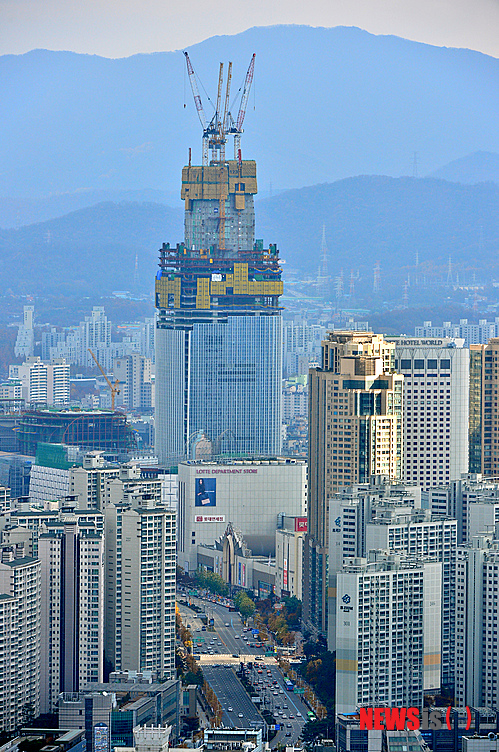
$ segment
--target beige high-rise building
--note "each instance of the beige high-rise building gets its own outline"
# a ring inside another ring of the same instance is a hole
[[[499,475],[499,411],[498,406],[499,372],[499,338],[492,338],[486,345],[482,344],[470,345],[470,383],[469,406],[469,472],[495,477]]]
[[[330,332],[322,344],[322,367],[309,371],[309,481],[308,530],[304,554],[304,619],[309,629],[322,634],[327,634],[327,558],[328,548],[329,502],[335,492],[346,486],[369,481],[369,477],[382,475],[400,480],[402,469],[402,424],[403,376],[394,372],[394,344],[385,341],[382,335],[365,332]]]

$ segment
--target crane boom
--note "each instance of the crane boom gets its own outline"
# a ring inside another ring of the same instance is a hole
[[[229,61],[228,68],[226,91],[224,110],[222,125],[222,130],[225,135],[228,131],[229,103],[232,74],[232,62]]]
[[[205,131],[207,126],[206,119],[198,87],[195,73],[187,51],[184,51],[189,79],[196,109],[203,129]]]
[[[236,131],[241,132],[246,112],[247,103],[253,78],[256,53],[254,53],[251,59],[248,70],[246,75],[240,107],[236,123]]]
[[[220,114],[221,108],[221,101],[223,82],[223,71],[224,65],[220,62],[218,87],[217,98],[215,116],[215,126],[220,133],[221,129],[221,118]]]
[[[97,359],[95,355],[89,347],[88,350],[107,383],[111,391],[111,395],[112,409],[114,412],[115,400],[115,396],[121,392],[117,387],[119,380],[117,379],[114,385],[111,382]]]

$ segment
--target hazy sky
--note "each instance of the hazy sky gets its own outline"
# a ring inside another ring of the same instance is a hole
[[[67,0],[0,0],[0,54],[18,54],[37,48],[93,53],[108,57],[124,57],[135,53],[173,50],[191,45],[218,34],[234,34],[253,26],[280,24],[305,24],[313,26],[357,26],[376,34],[392,34],[414,40],[441,46],[463,47],[477,50],[499,58],[499,0],[306,0],[219,0],[215,3],[204,0]]]

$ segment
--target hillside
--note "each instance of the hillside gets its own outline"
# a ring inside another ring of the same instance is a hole
[[[303,26],[277,26],[251,29],[238,35],[214,37],[190,48],[208,116],[211,110],[203,88],[214,96],[219,61],[233,60],[233,96],[241,85],[253,51],[257,54],[255,80],[247,111],[242,155],[258,160],[261,188],[295,188],[363,174],[412,175],[413,152],[418,152],[419,172],[426,174],[455,159],[477,151],[499,152],[499,61],[475,51],[434,47],[390,36],[375,36],[356,28],[314,28]],[[21,56],[0,56],[0,99],[7,104],[0,120],[0,196],[15,199],[50,197],[84,191],[116,191],[152,189],[178,196],[180,170],[192,146],[194,162],[200,159],[201,133],[186,77],[183,52],[162,52],[113,60],[92,55],[36,50]],[[22,212],[13,207],[17,225],[23,222]]]
[[[436,282],[445,282],[449,255],[462,283],[476,274],[477,279],[499,277],[499,187],[491,183],[466,186],[433,179],[393,178],[378,176],[363,176],[286,192],[256,202],[257,233],[266,243],[276,242],[285,261],[285,277],[290,277],[294,271],[301,277],[317,277],[322,229],[325,223],[328,252],[328,271],[332,278],[344,271],[346,287],[351,270],[356,274],[358,291],[372,287],[373,265],[379,261],[384,285],[401,286],[408,275],[424,275]],[[143,294],[152,292],[158,250],[163,242],[177,243],[183,239],[182,210],[152,203],[108,203],[77,211],[57,219],[13,230],[0,230],[0,283],[4,289],[17,293],[84,295],[107,294],[114,290],[128,290]],[[419,256],[419,267],[415,268],[416,252]],[[137,282],[134,281],[137,258]]]
[[[491,181],[499,184],[499,154],[480,151],[455,160],[433,172],[430,176],[440,179],[468,184]]]

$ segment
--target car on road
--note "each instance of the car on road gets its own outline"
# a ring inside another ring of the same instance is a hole
[[[243,713],[239,713],[238,716],[239,718],[243,718],[243,716],[244,718]]]
[[[229,623],[225,623],[225,627],[229,627],[231,625]]]
[[[288,723],[287,725],[286,723],[286,728],[292,728],[292,724]]]
[[[291,732],[286,732],[285,736],[287,737],[291,737],[292,736]]]
[[[239,635],[235,634],[237,635],[234,635],[235,639],[239,639]]]
[[[234,658],[238,658],[239,657],[238,654],[232,654],[233,659]]]
[[[294,719],[294,715],[290,714],[289,717],[290,719]]]
[[[233,709],[230,705],[227,710],[229,711],[227,712],[233,712]]]

